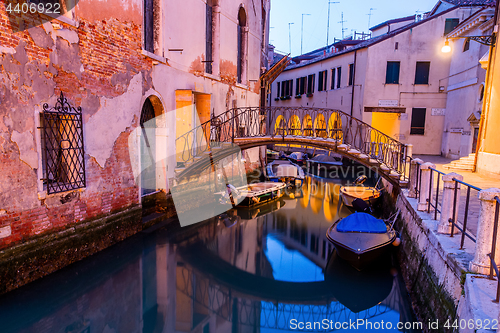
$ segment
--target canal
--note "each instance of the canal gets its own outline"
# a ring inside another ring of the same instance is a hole
[[[62,332],[66,333],[115,332],[194,332],[206,333],[243,332],[324,331],[343,330],[361,332],[370,332],[376,330],[418,332],[411,329],[397,330],[398,323],[412,324],[416,321],[394,256],[366,270],[358,271],[339,258],[325,236],[327,228],[338,218],[351,214],[350,210],[342,205],[338,195],[340,183],[308,177],[302,189],[291,192],[277,201],[252,209],[235,209],[213,219],[183,229],[174,223],[153,227],[110,248],[39,280],[0,297],[1,332]]]

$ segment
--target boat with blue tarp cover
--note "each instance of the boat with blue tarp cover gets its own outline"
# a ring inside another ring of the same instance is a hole
[[[376,259],[384,254],[390,249],[390,245],[395,241],[397,236],[394,230],[386,224],[384,220],[378,219],[368,213],[357,212],[344,218],[341,218],[332,224],[332,225],[327,231],[326,235],[329,241],[333,243],[339,256],[343,259],[348,261],[351,265],[360,270]]]

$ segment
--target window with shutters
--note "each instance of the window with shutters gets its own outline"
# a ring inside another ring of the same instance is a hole
[[[325,70],[318,73],[318,91],[322,91],[327,90],[327,70]]]
[[[307,88],[307,94],[312,94],[314,93],[315,83],[315,74],[310,74],[312,75],[308,75]]]
[[[457,18],[450,18],[445,20],[445,26],[444,35],[446,35],[452,31],[459,23],[459,19]]]
[[[348,85],[351,86],[353,85],[354,81],[354,64],[349,64],[349,70]]]
[[[337,88],[338,90],[341,86],[341,67],[338,67],[337,70]]]
[[[386,78],[386,84],[399,84],[400,64],[400,62],[392,61],[388,61],[387,63]]]
[[[411,123],[410,132],[411,135],[424,135],[425,133],[426,108],[413,108],[412,111]]]
[[[429,84],[429,80],[430,62],[417,62],[416,65],[415,80],[415,84]]]
[[[331,90],[335,89],[335,73],[336,69],[334,68],[332,69],[331,70],[331,88],[329,89],[333,89]]]
[[[297,95],[301,95],[306,93],[306,77],[301,77],[299,78],[298,79],[298,83],[297,87],[298,91]]]

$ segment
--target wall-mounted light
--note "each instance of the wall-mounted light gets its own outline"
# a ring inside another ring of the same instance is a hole
[[[444,46],[442,47],[442,51],[443,53],[447,53],[451,52],[451,48],[449,44],[449,40],[458,39],[464,39],[473,40],[481,44],[489,46],[495,46],[496,37],[494,33],[493,35],[479,36],[472,36],[456,37],[452,37],[446,38]]]
[[[446,39],[445,43],[441,50],[443,53],[447,53],[451,52],[451,47],[450,47],[448,39]]]

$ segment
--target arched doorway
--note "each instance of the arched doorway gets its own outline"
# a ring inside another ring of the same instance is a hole
[[[141,131],[140,150],[141,172],[141,196],[149,194],[157,190],[156,181],[156,123],[154,106],[149,98],[147,98],[144,103],[142,108],[140,122]]]

